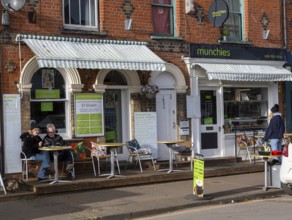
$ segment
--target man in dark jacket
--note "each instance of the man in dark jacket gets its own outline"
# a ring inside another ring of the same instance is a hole
[[[39,135],[40,131],[40,128],[33,126],[29,132],[26,132],[21,135],[20,138],[22,141],[22,149],[23,155],[21,152],[21,157],[23,160],[25,154],[25,155],[27,159],[43,161],[42,162],[40,169],[38,173],[38,181],[42,181],[46,179],[46,175],[51,174],[51,171],[49,170],[50,164],[50,160],[49,153],[46,151],[40,151],[39,149],[42,145],[42,140]]]
[[[285,132],[285,128],[284,121],[280,112],[279,111],[279,106],[280,105],[276,104],[271,108],[271,112],[273,113],[273,116],[270,121],[269,125],[265,133],[264,139],[263,140],[265,141],[270,140],[271,150],[271,151],[276,150],[281,150],[282,146],[281,147],[283,137]],[[274,160],[273,159],[273,163],[279,163],[281,162],[281,158],[280,157]]]
[[[47,123],[47,135],[44,137],[43,142],[43,146],[65,146],[66,144],[62,137],[58,134],[56,133],[56,129],[54,125],[54,124],[49,123],[48,125]],[[74,167],[73,160],[70,150],[61,150],[58,155],[58,159],[62,161],[65,161],[66,165],[66,170],[68,178],[70,178],[72,179],[74,175],[73,175],[72,171]]]

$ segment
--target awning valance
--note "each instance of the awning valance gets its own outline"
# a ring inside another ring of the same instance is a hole
[[[24,41],[31,50],[35,53],[37,61],[40,67],[53,68],[73,68],[96,69],[116,69],[135,70],[158,71],[164,71],[166,62],[159,57],[147,47],[145,42],[129,41],[100,40],[96,39],[69,38],[63,37],[42,36],[34,35],[17,35],[16,39],[19,41]]]
[[[206,70],[207,75],[209,80],[218,80],[241,81],[292,81],[292,73],[287,70],[281,66],[271,65],[255,65],[243,64],[245,65],[237,64],[221,64],[199,63],[194,64],[199,66]]]

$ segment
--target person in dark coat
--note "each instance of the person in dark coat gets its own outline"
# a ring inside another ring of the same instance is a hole
[[[271,111],[273,114],[268,127],[265,133],[265,135],[263,139],[264,141],[268,141],[269,140],[271,147],[271,151],[278,150],[282,150],[282,139],[284,136],[285,130],[285,126],[284,121],[280,112],[279,111],[279,106],[280,105],[276,104],[271,108]],[[281,163],[281,157],[280,157],[273,160],[273,163]]]
[[[38,173],[38,181],[42,181],[46,179],[46,175],[51,174],[51,172],[49,168],[50,166],[50,159],[49,152],[45,151],[40,151],[39,149],[42,145],[42,140],[40,136],[39,137],[40,129],[40,128],[36,126],[32,126],[30,130],[27,132],[23,133],[20,137],[20,138],[22,142],[22,151],[28,159],[42,161],[42,163],[40,169]],[[21,152],[21,155],[20,155],[23,160],[24,156]]]
[[[48,146],[46,147],[53,146],[65,146],[66,144],[66,143],[60,135],[56,133],[56,129],[54,124],[50,123],[48,124],[47,125],[47,135],[44,137],[43,142],[43,146]],[[73,171],[72,171],[74,167],[73,160],[70,150],[61,150],[58,155],[58,159],[61,161],[65,161],[66,165],[66,170],[68,178],[73,178]]]

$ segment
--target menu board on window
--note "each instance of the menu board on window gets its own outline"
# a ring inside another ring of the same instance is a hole
[[[21,147],[21,142],[19,138],[21,134],[21,119],[20,96],[17,94],[3,94],[3,107],[4,129],[4,152],[5,152],[4,156],[5,172],[6,174],[13,173],[19,173],[22,169],[20,157]]]
[[[77,137],[81,137],[100,136],[104,135],[104,127],[103,120],[104,116],[103,109],[103,95],[101,94],[91,94],[84,93],[80,94],[75,94],[75,136]]]
[[[156,112],[135,112],[134,115],[134,123],[135,137],[138,141],[140,145],[148,145],[151,150],[153,157],[153,158],[157,159],[158,154],[157,143],[157,125]]]

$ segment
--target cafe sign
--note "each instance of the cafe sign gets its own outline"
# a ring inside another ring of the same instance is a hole
[[[190,54],[189,54],[191,58],[205,58],[224,59],[247,60],[264,60],[283,61],[287,60],[286,56],[286,52],[284,49],[274,48],[260,48],[256,47],[238,46],[221,45],[199,44],[190,44]]]
[[[211,5],[208,12],[209,22],[214,26],[218,27],[222,27],[224,23],[227,19],[229,15],[229,12],[227,3],[223,0],[215,0]]]

